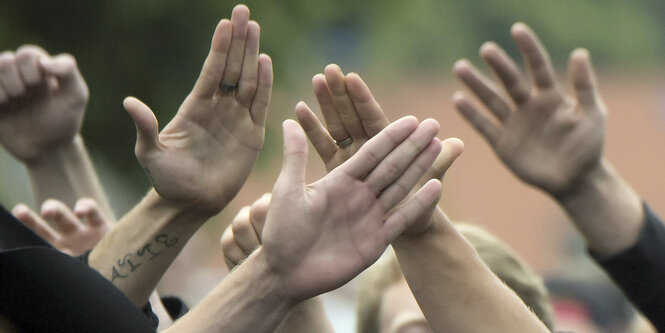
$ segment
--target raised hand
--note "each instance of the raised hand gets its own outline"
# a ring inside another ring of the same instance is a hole
[[[245,182],[263,144],[265,118],[272,87],[272,67],[270,57],[259,54],[259,24],[249,20],[249,9],[243,5],[235,6],[231,20],[224,19],[218,25],[213,38],[211,48],[200,75],[192,91],[185,100],[175,116],[159,134],[155,116],[147,106],[135,98],[127,98],[123,104],[134,120],[138,133],[136,148],[136,156],[150,178],[157,192],[169,201],[194,207],[206,213],[216,214],[232,199]]]
[[[324,163],[329,172],[351,157],[371,138],[387,126],[389,122],[380,106],[365,83],[357,73],[351,73],[345,76],[339,67],[333,64],[326,67],[324,73],[314,76],[313,81],[314,90],[321,112],[325,118],[325,127],[303,101],[296,106],[296,112],[298,119],[312,144]],[[420,180],[419,185],[423,185],[431,179],[442,179],[446,171],[463,151],[463,143],[454,137],[442,141],[442,149],[435,161]],[[404,234],[417,233],[424,231],[431,224],[432,211],[428,211],[405,231]]]
[[[391,124],[364,145],[354,156],[317,182],[305,186],[305,169],[307,150],[305,135],[298,124],[290,120],[283,123],[285,148],[282,171],[273,189],[270,207],[262,233],[263,249],[268,267],[279,276],[285,295],[295,300],[303,300],[341,286],[374,262],[394,239],[417,218],[437,203],[441,189],[439,180],[429,181],[409,200],[393,212],[388,214],[411,190],[433,162],[442,147],[435,137],[439,127],[435,120],[426,120],[419,125],[414,117],[405,117]]]
[[[41,209],[41,216],[23,204],[15,206],[12,212],[21,222],[59,250],[73,256],[81,255],[86,251],[91,249],[103,238],[105,234],[113,228],[113,223],[105,218],[95,201],[87,198],[78,199],[73,211],[60,201],[52,199],[44,202]],[[57,229],[52,228],[47,221],[51,221]]]
[[[75,59],[71,55],[65,54],[51,57],[46,51],[36,46],[27,45],[19,48],[15,53],[7,51],[0,54],[0,142],[10,153],[23,162],[28,164],[37,162],[46,152],[72,142],[79,132],[88,98],[88,88],[77,67]]]
[[[502,83],[503,89],[482,74],[466,60],[459,60],[454,67],[455,74],[487,108],[493,116],[480,111],[462,92],[455,92],[454,102],[459,111],[490,144],[501,160],[521,179],[548,192],[556,197],[571,191],[581,178],[599,169],[601,165],[606,113],[605,107],[599,95],[588,52],[582,49],[574,50],[570,56],[569,69],[576,96],[568,96],[561,88],[548,55],[535,34],[525,24],[517,23],[512,28],[512,35],[525,60],[531,83],[520,73],[518,67],[498,45],[488,42],[481,47],[481,55],[494,71]]]

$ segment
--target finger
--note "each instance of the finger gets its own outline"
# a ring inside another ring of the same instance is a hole
[[[282,192],[290,192],[291,189],[304,188],[305,182],[305,177],[307,154],[308,149],[304,132],[298,123],[289,119],[282,123],[284,140],[284,152],[282,168],[274,188],[273,193]]]
[[[2,86],[7,95],[11,98],[15,98],[23,95],[26,91],[25,86],[19,74],[16,63],[15,56],[12,52],[7,51],[0,54],[0,86]]]
[[[233,269],[237,265],[247,256],[244,252],[236,243],[230,226],[228,226],[220,239],[220,243],[225,259],[228,268]]]
[[[346,76],[345,84],[349,95],[352,101],[366,133],[368,137],[372,137],[377,134],[382,130],[390,123],[377,101],[375,99],[368,87],[358,74],[354,73],[351,73]]]
[[[503,97],[499,93],[494,83],[482,74],[472,65],[467,60],[463,59],[456,62],[454,66],[454,73],[485,105],[501,122],[507,120],[511,113],[511,108]]]
[[[340,67],[334,64],[329,64],[324,71],[325,77],[332,97],[332,101],[338,113],[344,127],[351,137],[355,140],[362,140],[367,138],[367,136],[361,122],[354,105],[347,91],[345,81],[345,76]]]
[[[80,198],[76,203],[74,209],[74,215],[81,220],[85,220],[89,226],[94,227],[99,227],[108,225],[112,225],[103,216],[99,207],[96,202],[92,199],[88,198]]]
[[[511,29],[512,36],[524,57],[528,71],[532,77],[536,87],[540,89],[554,88],[557,84],[556,75],[552,64],[548,54],[536,35],[529,27],[522,23],[515,23]]]
[[[585,109],[592,110],[599,110],[598,106],[602,104],[599,92],[598,91],[596,77],[593,69],[588,51],[584,49],[576,49],[571,54],[569,67],[571,70],[571,75],[573,82],[574,90],[578,101]]]
[[[489,119],[480,113],[477,109],[462,92],[458,91],[453,96],[453,101],[455,106],[463,117],[492,145],[494,145],[499,135],[499,128]]]
[[[251,223],[258,237],[260,242],[262,242],[262,231],[265,225],[265,222],[267,215],[268,210],[270,206],[271,198],[271,193],[266,193],[260,198],[252,204],[249,215]]]
[[[434,137],[425,148],[408,167],[398,179],[380,193],[379,200],[381,206],[386,213],[390,210],[408,195],[432,164],[441,150],[441,142]]]
[[[232,25],[228,19],[223,19],[218,24],[212,38],[210,50],[204,62],[200,75],[196,82],[192,92],[195,95],[202,98],[211,98],[219,88],[225,68],[231,41]]]
[[[25,205],[23,204],[19,204],[12,209],[12,214],[27,227],[30,229],[42,238],[51,244],[55,244],[55,243],[59,238],[59,234],[44,220],[40,216]]]
[[[389,216],[384,223],[383,228],[383,232],[389,242],[391,242],[395,239],[407,228],[438,202],[441,194],[441,184],[439,180],[433,179],[425,184],[418,192]]]
[[[233,220],[231,225],[233,234],[236,242],[246,255],[250,254],[261,244],[257,235],[250,221],[250,207],[245,205],[239,212]]]
[[[69,54],[62,54],[54,57],[43,57],[39,58],[39,64],[45,74],[54,76],[57,80],[59,90],[65,93],[83,91],[87,92],[87,86],[78,68],[75,58]]]
[[[260,36],[260,27],[256,22],[252,21],[248,23],[247,32],[247,39],[245,44],[244,57],[239,81],[237,91],[236,98],[241,105],[249,107],[258,85],[257,81],[258,77],[259,42]]]
[[[489,65],[502,82],[506,91],[516,105],[521,105],[527,102],[530,96],[530,89],[529,85],[524,79],[518,67],[502,48],[492,42],[487,42],[480,48],[480,53],[483,58]]]
[[[231,19],[232,29],[232,37],[225,68],[223,73],[222,80],[223,81],[230,84],[238,84],[243,63],[243,59],[248,32],[249,10],[245,5],[237,5],[233,10]]]
[[[132,118],[135,124],[137,131],[137,140],[135,150],[137,157],[142,156],[151,151],[159,148],[158,129],[158,123],[156,117],[149,107],[139,100],[133,97],[127,97],[123,102],[123,106]]]
[[[462,153],[464,149],[464,145],[462,141],[456,138],[449,138],[441,142],[442,149],[423,178],[423,183],[431,179],[435,179],[442,180],[445,173],[453,163]]]
[[[322,74],[317,74],[312,79],[312,83],[314,92],[322,114],[325,121],[327,130],[332,138],[338,142],[346,139],[350,137],[350,135],[344,126],[333,100],[332,94],[330,91],[326,77]]]
[[[49,199],[42,204],[41,210],[41,214],[43,218],[53,222],[62,234],[68,234],[77,231],[83,227],[81,222],[65,204],[57,200]]]
[[[362,146],[358,152],[338,168],[350,176],[359,179],[363,179],[373,169],[396,147],[418,128],[418,122],[416,118],[412,116],[406,116],[392,123]]]
[[[258,86],[253,98],[250,109],[250,115],[255,123],[260,126],[264,126],[266,115],[270,101],[273,84],[273,71],[271,58],[268,55],[262,54],[259,56],[258,75]]]
[[[326,165],[338,150],[338,146],[336,145],[334,140],[317,117],[305,103],[301,101],[296,106],[295,110],[298,121],[304,130],[309,140],[324,163]]]
[[[377,194],[383,191],[389,185],[396,181],[412,163],[421,152],[428,146],[439,130],[439,123],[432,119],[427,119],[421,123],[413,133],[393,150],[372,170],[365,180],[370,189]],[[423,172],[432,164],[433,158],[429,165],[425,166]],[[421,174],[416,180],[420,179]]]
[[[32,45],[26,45],[19,48],[16,53],[16,61],[19,73],[26,86],[30,87],[34,87],[42,85],[45,85],[39,63],[39,59],[42,57],[49,57],[48,53],[40,47]]]

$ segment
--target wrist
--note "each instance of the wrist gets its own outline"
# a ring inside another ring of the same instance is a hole
[[[603,158],[599,163],[582,175],[574,180],[569,187],[559,192],[550,194],[554,199],[563,205],[565,203],[581,196],[587,196],[597,191],[597,189],[601,187],[603,183],[606,183],[614,177],[614,171],[609,163]]]
[[[82,136],[78,133],[70,139],[58,144],[45,149],[31,158],[23,161],[26,166],[29,170],[34,170],[60,164],[65,164],[77,159],[81,151],[85,151],[85,147]]]
[[[603,160],[598,168],[580,180],[573,190],[554,197],[564,209],[584,237],[589,248],[601,257],[607,257],[618,253],[632,246],[637,240],[643,224],[644,214],[641,197],[627,184],[608,162]]]
[[[198,209],[190,204],[177,202],[163,197],[152,187],[148,192],[143,201],[148,211],[152,213],[149,214],[155,216],[160,216],[170,224],[184,224],[193,225],[199,227],[214,215],[204,210]]]
[[[410,227],[401,234],[395,241],[406,240],[404,241],[414,240],[418,240],[424,237],[431,237],[431,235],[436,234],[444,233],[446,228],[446,223],[449,223],[447,218],[441,209],[437,206],[435,206],[432,212],[423,218],[428,220],[421,223],[421,227],[416,228]]]

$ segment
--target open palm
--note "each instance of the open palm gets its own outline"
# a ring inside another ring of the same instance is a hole
[[[388,214],[411,190],[436,157],[441,147],[440,142],[434,138],[438,130],[438,124],[431,119],[418,125],[414,117],[408,117],[397,121],[373,138],[353,157],[320,180],[309,185],[304,184],[305,162],[307,153],[305,135],[297,124],[291,121],[285,122],[285,159],[281,174],[273,190],[271,201],[262,235],[263,247],[269,266],[280,275],[287,294],[296,299],[305,299],[341,286],[374,262],[394,239],[419,216],[437,202],[440,191],[440,182],[434,180],[428,183],[412,198],[393,213]]]
[[[157,122],[151,110],[137,99],[129,98],[125,100],[125,107],[135,121],[138,131],[136,154],[139,161],[149,176],[157,192],[167,200],[195,206],[207,212],[216,213],[230,201],[241,188],[249,174],[263,144],[265,117],[272,87],[272,66],[269,56],[259,55],[259,25],[249,19],[249,10],[244,6],[237,6],[233,12],[231,21],[223,19],[217,27],[209,54],[194,88],[181,106],[173,120],[158,134]],[[238,87],[231,90],[219,87],[222,81],[236,83]]]

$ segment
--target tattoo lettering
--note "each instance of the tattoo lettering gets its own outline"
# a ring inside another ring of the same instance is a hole
[[[175,245],[177,243],[178,239],[174,237],[175,238],[169,239],[167,234],[161,234],[157,236],[156,236],[155,240],[156,242],[164,244],[167,247],[171,247]]]
[[[132,272],[142,265],[142,263],[135,264],[128,258],[133,255],[131,254],[126,254],[122,259],[117,262],[118,267],[122,267],[126,264],[129,264],[130,268],[130,272]]]
[[[168,248],[170,248],[176,245],[178,241],[178,237],[169,238],[168,234],[159,234],[150,242],[146,244],[140,249],[135,252],[137,253],[127,253],[112,266],[112,275],[111,282],[115,282],[115,279],[122,278],[122,279],[126,278],[146,262],[146,259],[150,261],[158,257]],[[145,255],[149,253],[149,257]]]
[[[119,273],[115,266],[113,268],[112,274],[112,278],[111,282],[114,282],[116,278],[125,278],[129,275],[123,275]]]
[[[151,260],[155,258],[161,254],[162,252],[163,251],[155,252],[151,249],[152,243],[148,243],[141,249],[137,251],[137,255],[139,256],[143,256],[146,252],[150,254],[151,256],[150,258]]]

